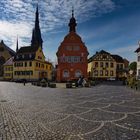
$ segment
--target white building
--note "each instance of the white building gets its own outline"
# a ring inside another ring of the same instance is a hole
[[[135,52],[137,53],[137,77],[140,81],[140,40],[139,42],[139,46],[136,50]]]

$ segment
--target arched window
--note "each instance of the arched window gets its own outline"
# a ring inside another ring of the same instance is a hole
[[[68,70],[64,70],[63,73],[63,77],[65,78],[69,77],[69,71]]]
[[[80,70],[76,70],[75,73],[75,77],[77,77],[77,78],[81,76],[82,74]]]

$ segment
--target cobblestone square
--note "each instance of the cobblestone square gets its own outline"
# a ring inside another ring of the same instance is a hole
[[[81,88],[67,89],[63,87],[59,88],[45,88],[34,86],[30,84],[25,85],[18,83],[0,82],[0,140],[140,140],[140,93],[121,85],[110,85],[102,84],[94,87],[88,88]]]

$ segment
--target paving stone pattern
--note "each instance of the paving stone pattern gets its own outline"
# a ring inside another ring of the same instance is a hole
[[[90,88],[78,88],[74,89],[58,88],[53,89],[49,88],[36,87],[29,84],[25,86],[22,84],[16,83],[0,82],[0,140],[140,140],[140,93],[121,85],[108,85],[104,84]]]

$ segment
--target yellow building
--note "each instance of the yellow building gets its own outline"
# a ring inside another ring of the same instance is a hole
[[[4,80],[8,80],[8,81],[13,79],[13,61],[14,57],[11,57],[11,58],[7,60],[5,64],[3,65],[4,69],[4,75],[3,76]]]
[[[36,80],[37,80],[45,78],[46,79],[51,80],[52,66],[50,62],[45,61],[45,57],[41,48],[42,47],[36,48],[34,48],[30,46],[28,47],[22,47],[17,53],[14,60],[13,77],[15,80],[24,79],[31,81]]]
[[[4,74],[3,68],[3,64],[10,58],[15,55],[15,52],[6,45],[3,40],[0,42],[0,77],[3,77],[3,72]]]
[[[116,78],[119,79],[123,79],[121,78],[126,77],[126,67],[127,69],[128,68],[128,64],[125,68],[125,62],[123,58],[121,56],[117,55],[111,55],[116,62]]]
[[[119,79],[124,77],[125,75],[125,66],[123,58],[117,55],[112,55],[109,53],[103,50],[99,51],[101,52],[96,52],[95,56],[94,54],[90,59],[89,57],[88,64],[88,73],[90,78],[103,79]]]
[[[52,79],[52,64],[46,61],[45,62],[45,58],[42,47],[43,41],[41,35],[41,33],[39,25],[39,19],[38,6],[36,12],[35,26],[33,30],[31,44],[31,46],[21,47],[22,48],[18,49],[18,41],[17,44],[17,49],[16,55],[14,59],[13,75],[13,79],[16,80],[26,79],[26,80],[30,81],[39,80],[44,78],[50,80]]]

